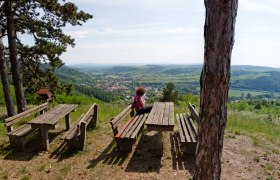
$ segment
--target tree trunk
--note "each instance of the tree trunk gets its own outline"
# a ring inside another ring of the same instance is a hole
[[[10,56],[11,70],[12,72],[13,82],[15,89],[16,98],[18,111],[19,113],[25,111],[26,109],[26,100],[24,96],[24,91],[22,83],[22,79],[19,67],[19,63],[17,59],[17,55],[16,38],[15,24],[14,23],[13,17],[12,6],[11,8],[12,2],[10,1],[6,1],[4,6],[5,10],[5,14],[7,18],[7,24],[8,40]]]
[[[234,42],[234,35],[236,15],[237,15],[238,0],[225,0],[221,1],[215,0],[205,0],[206,13],[206,17],[204,30],[205,42],[204,63],[200,81],[201,90],[200,93],[200,121],[198,129],[198,148],[196,157],[194,177],[195,180],[199,179],[203,180],[208,179],[220,179],[221,171],[221,160],[223,145],[224,131],[227,119],[227,108],[226,103],[227,103],[230,75],[230,71],[231,55]]]
[[[16,114],[15,112],[15,108],[13,102],[10,90],[10,86],[9,84],[7,72],[7,68],[4,56],[4,48],[2,39],[1,28],[0,31],[0,71],[3,88],[4,95],[5,99],[6,106],[8,117],[10,117]]]

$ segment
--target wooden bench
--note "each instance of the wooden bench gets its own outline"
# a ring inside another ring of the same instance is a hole
[[[86,137],[86,130],[87,128],[91,129],[95,129],[96,127],[98,106],[95,104],[93,104],[87,112],[80,117],[74,125],[73,124],[71,129],[70,127],[70,130],[66,132],[62,138],[68,145],[69,149],[76,149],[81,150],[84,148]]]
[[[24,148],[24,145],[30,140],[38,134],[38,129],[33,129],[32,130],[31,125],[27,124],[26,123],[14,129],[14,125],[22,120],[31,116],[38,113],[43,114],[44,112],[45,111],[49,109],[49,104],[47,103],[45,103],[28,110],[11,117],[5,119],[5,128],[6,126],[8,132],[7,134],[9,138],[10,144],[10,145],[15,147],[17,146],[21,146],[19,147]]]
[[[191,106],[190,102],[188,106],[191,113],[191,115],[185,113],[181,114],[176,114],[176,116],[178,127],[181,144],[184,150],[184,153],[188,155],[194,155],[196,154],[197,142],[197,128],[194,123],[194,121],[199,122],[199,118],[198,114],[192,105]]]
[[[129,117],[128,115],[132,114],[133,108],[131,104],[123,110],[119,115],[114,118],[112,118],[110,122],[114,135],[115,140],[119,151],[131,152],[132,151],[132,147],[144,126],[145,120],[147,119],[148,115],[149,114],[134,115],[136,116],[130,117],[130,118],[123,127],[120,127],[120,123]]]

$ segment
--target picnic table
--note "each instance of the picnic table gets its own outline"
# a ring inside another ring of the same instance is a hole
[[[148,132],[149,131],[154,131],[152,130],[159,131],[173,131],[174,129],[174,103],[172,102],[155,102],[153,105],[153,107],[149,115],[145,124],[146,124]]]
[[[69,130],[70,126],[70,112],[74,111],[77,107],[79,105],[73,104],[59,104],[59,105],[43,114],[28,122],[28,124],[30,124],[33,130],[34,129],[39,129],[41,134],[42,140],[42,146],[43,150],[49,150],[49,143],[48,130],[51,129],[55,129],[55,125],[58,123],[61,118],[65,117],[66,130]]]

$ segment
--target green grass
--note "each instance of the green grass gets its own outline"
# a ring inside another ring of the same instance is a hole
[[[254,145],[258,145],[260,143],[259,141],[267,140],[271,141],[271,142],[279,145],[280,143],[280,126],[276,124],[272,123],[268,123],[264,118],[265,116],[257,114],[253,112],[245,111],[239,111],[229,110],[228,116],[228,120],[226,129],[233,132],[237,132],[240,134],[244,134],[253,137],[253,141]]]

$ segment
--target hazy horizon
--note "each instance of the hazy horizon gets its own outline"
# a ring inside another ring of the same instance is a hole
[[[168,63],[92,63],[88,62],[90,63],[79,63],[69,64],[65,63],[66,66],[71,66],[69,67],[75,66],[79,66],[77,65],[84,66],[90,65],[95,66],[93,65],[100,66],[148,66],[146,65],[154,66],[152,65],[159,66],[169,66],[167,65],[176,66],[182,65],[185,66],[201,66],[204,64],[200,63],[184,63],[180,64]],[[243,65],[237,64],[231,64],[231,66],[241,66],[258,67],[271,68],[280,69],[280,67],[265,66],[257,65],[241,64]]]

